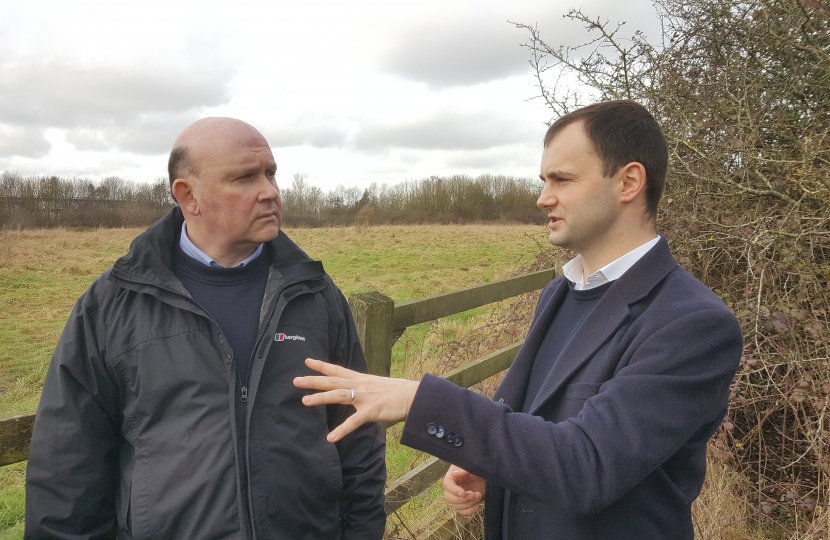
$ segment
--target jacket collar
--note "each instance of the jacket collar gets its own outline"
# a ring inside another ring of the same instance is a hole
[[[177,237],[184,220],[180,207],[176,206],[169,212],[132,241],[129,252],[114,263],[113,272],[118,278],[172,289],[182,293],[173,272],[173,250],[178,249]],[[315,279],[324,277],[322,262],[312,260],[281,230],[276,238],[266,243],[264,247],[271,259],[271,266],[283,274],[286,284],[303,279]]]

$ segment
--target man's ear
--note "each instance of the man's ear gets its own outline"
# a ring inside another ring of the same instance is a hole
[[[631,162],[621,168],[617,173],[620,191],[619,190],[620,202],[631,202],[638,198],[641,194],[645,198],[646,186],[646,172],[644,166],[638,162]]]
[[[192,179],[177,178],[173,183],[171,189],[173,195],[184,213],[188,215],[196,216],[200,214],[200,209],[197,196],[193,188]]]

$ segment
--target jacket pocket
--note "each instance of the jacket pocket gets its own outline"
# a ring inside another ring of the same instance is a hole
[[[582,409],[585,401],[589,399],[598,393],[601,386],[599,383],[573,383],[565,389],[560,399],[555,421],[562,421],[577,416]]]

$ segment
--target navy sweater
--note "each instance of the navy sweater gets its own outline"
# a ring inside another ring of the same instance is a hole
[[[233,361],[242,386],[247,386],[250,360],[257,339],[261,306],[268,276],[269,258],[265,252],[243,267],[231,268],[218,268],[210,267],[190,257],[179,249],[174,249],[174,273],[195,300],[215,321],[224,335],[233,353]]]
[[[597,303],[610,286],[612,282],[587,290],[575,291],[574,284],[569,282],[569,289],[558,310],[535,357],[528,384],[522,412],[528,412],[545,380],[574,334]]]

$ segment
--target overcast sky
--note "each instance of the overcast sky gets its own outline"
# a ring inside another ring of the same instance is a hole
[[[373,182],[390,184],[437,175],[493,173],[522,176],[537,176],[541,141],[550,113],[540,100],[528,100],[537,93],[526,50],[520,47],[528,35],[506,21],[537,24],[550,46],[584,41],[581,25],[561,19],[571,6],[612,21],[626,21],[626,35],[640,28],[651,38],[660,32],[649,0],[463,1],[226,1],[0,0],[0,171],[98,178],[113,175],[142,182],[166,175],[167,154],[177,133],[190,122],[204,116],[231,116],[250,122],[267,137],[278,164],[278,183],[289,188],[294,172],[307,173],[309,182],[329,190],[338,185],[364,187]]]

